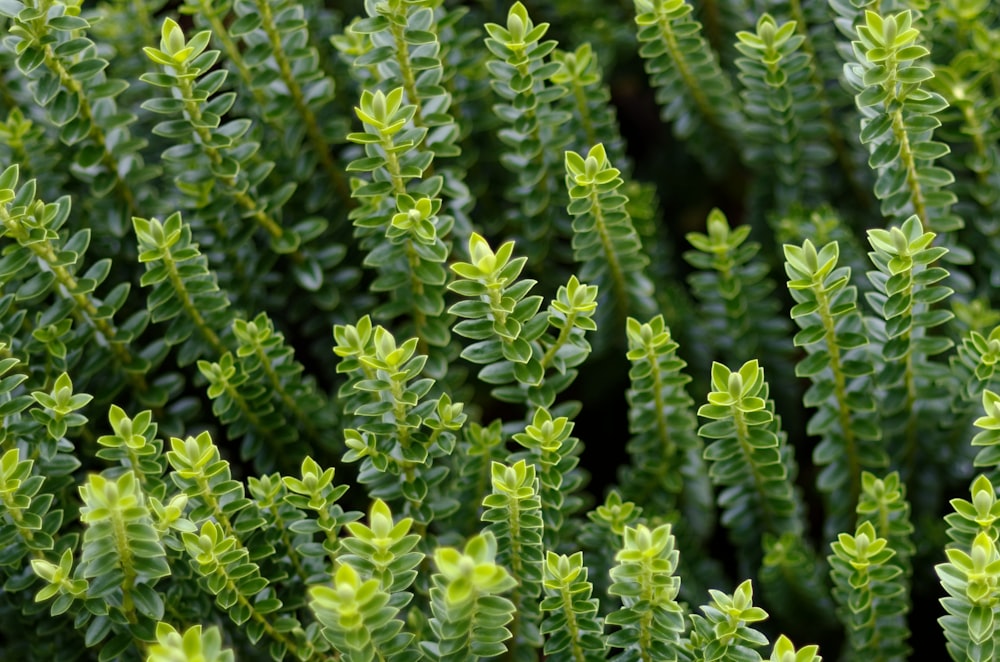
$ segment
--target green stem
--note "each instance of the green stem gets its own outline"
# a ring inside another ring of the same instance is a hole
[[[261,17],[262,25],[271,45],[271,52],[278,66],[282,78],[291,96],[295,109],[304,122],[310,145],[316,154],[332,185],[342,200],[353,200],[341,170],[333,160],[331,154],[332,150],[320,127],[314,112],[305,100],[304,94],[293,71],[279,33],[275,24],[270,1],[257,0],[256,3]]]
[[[567,317],[562,328],[554,343],[548,349],[539,362],[544,370],[548,368],[558,352],[566,343],[569,339],[574,328],[575,319],[578,315],[573,311]]]
[[[856,200],[867,206],[871,203],[870,193],[859,180],[858,173],[843,135],[834,117],[831,104],[826,97],[826,84],[819,71],[819,63],[800,0],[790,0],[790,9],[792,17],[796,24],[796,31],[804,38],[802,44],[803,51],[809,56],[814,66],[809,68],[811,84],[820,92],[820,110],[825,129],[838,164],[843,172]]]
[[[510,528],[510,543],[511,547],[510,560],[512,574],[520,583],[523,577],[522,548],[520,532],[520,514],[519,501],[516,497],[510,496],[508,503],[508,520]]]
[[[628,292],[623,268],[616,252],[605,221],[604,212],[599,194],[596,187],[592,187],[589,195],[591,202],[591,212],[597,229],[611,277],[613,290],[616,301],[616,308],[623,319],[627,316],[629,305]]]
[[[916,214],[925,228],[934,230],[927,214],[925,198],[919,178],[917,170],[916,160],[910,146],[909,137],[905,127],[903,115],[901,110],[897,110],[890,113],[893,133],[900,146],[900,160],[906,172],[906,183],[910,193],[910,199]]]
[[[573,604],[572,596],[568,589],[570,587],[563,585],[560,589],[560,595],[562,599],[562,607],[566,620],[566,625],[570,635],[571,647],[571,652],[574,662],[585,662],[586,658],[583,650],[579,644],[579,629]]]
[[[773,532],[775,531],[775,523],[769,504],[765,488],[765,478],[760,474],[758,466],[753,456],[754,447],[749,440],[749,428],[743,414],[740,410],[734,408],[732,413],[736,431],[736,436],[747,465],[750,470],[754,488],[756,492],[764,522],[763,530]]]
[[[266,634],[272,639],[284,645],[289,653],[295,658],[299,657],[296,642],[289,638],[283,633],[276,630],[266,616],[260,613],[249,599],[240,592],[234,581],[228,574],[220,562],[218,568],[225,578],[227,588],[235,593],[240,604],[249,611],[251,618],[262,626]]]
[[[541,134],[541,127],[538,117],[537,109],[538,105],[533,90],[533,85],[522,94],[527,98],[526,109],[523,113],[522,118],[527,118],[531,125],[530,137],[537,145],[543,145],[544,141]],[[522,48],[516,51],[516,57],[520,63],[516,65],[518,74],[529,80],[533,80],[533,75],[529,65],[530,61]],[[547,169],[545,159],[546,149],[538,149],[530,162],[542,169]],[[537,179],[539,186],[548,187],[547,176]],[[548,235],[551,228],[547,224],[542,236]]]
[[[214,165],[219,166],[224,159],[218,148],[214,146],[213,135],[202,119],[202,113],[198,102],[194,97],[192,78],[186,70],[177,76],[179,90],[191,125],[197,134],[204,151]],[[249,215],[275,239],[283,238],[284,232],[280,225],[260,206],[254,198],[239,188],[235,177],[217,177],[226,187],[228,193],[238,205],[247,211]],[[304,259],[300,253],[296,252],[298,262]]]
[[[135,624],[137,620],[134,604],[131,593],[134,587],[137,574],[133,566],[133,560],[131,551],[128,545],[129,536],[120,509],[111,508],[111,517],[113,528],[113,535],[115,547],[118,553],[120,566],[124,576],[121,586],[122,592],[122,604],[121,609],[129,624]]]
[[[304,586],[309,585],[309,577],[304,568],[301,561],[300,556],[290,537],[288,528],[283,517],[281,515],[276,503],[271,503],[269,509],[272,515],[275,525],[279,530],[281,539],[296,575],[300,578]]]
[[[304,412],[282,383],[277,373],[274,369],[274,365],[260,344],[256,344],[254,348],[255,354],[273,389],[279,396],[285,407],[300,421],[309,437],[314,439],[318,437],[317,429],[312,418]]]
[[[56,279],[75,304],[73,313],[100,334],[104,339],[117,363],[122,366],[126,377],[139,392],[146,392],[148,388],[144,375],[125,369],[135,361],[125,343],[116,339],[116,330],[105,318],[100,316],[97,306],[87,295],[79,292],[80,288],[79,283],[70,271],[64,266],[50,243],[46,241],[31,242],[27,233],[18,219],[11,216],[5,206],[0,205],[0,220],[14,239],[22,246],[27,247],[41,260]]]
[[[548,547],[555,548],[564,519],[561,512],[565,499],[561,487],[563,485],[564,477],[557,468],[563,457],[558,450],[542,450],[539,460],[540,468],[540,480],[542,501],[543,517],[545,528],[543,532],[545,541]]]
[[[406,194],[406,187],[398,157],[396,153],[396,148],[392,136],[383,135],[380,136],[382,140],[381,144],[386,157],[386,163],[385,167],[390,175],[394,194],[398,196]]]
[[[511,597],[512,602],[520,607],[514,613],[514,618],[510,624],[509,629],[511,633],[511,641],[515,643],[508,650],[507,659],[513,660],[517,645],[518,634],[522,620],[522,609],[521,609],[523,578],[522,548],[520,532],[519,509],[519,502],[517,498],[512,496],[509,500],[508,512],[509,514],[508,521],[510,528],[510,557],[511,573],[514,578],[518,580],[518,585],[513,589]]]
[[[408,101],[416,107],[413,119],[414,125],[418,127],[426,127],[426,123],[423,117],[423,109],[421,100],[417,93],[415,75],[410,60],[408,48],[405,37],[405,28],[396,21],[389,19],[390,28],[395,44],[394,50],[403,85]],[[405,8],[399,7],[400,1],[396,0],[390,4],[396,5],[394,8],[397,18],[401,18],[405,21]]]
[[[241,418],[245,419],[256,429],[262,431],[268,430],[263,424],[256,412],[247,400],[243,396],[236,387],[227,381],[225,385],[226,394],[230,396],[235,401],[241,412]]]
[[[172,289],[176,292],[181,303],[182,308],[198,329],[201,334],[208,342],[216,353],[221,356],[227,351],[221,340],[215,332],[207,323],[194,303],[183,279],[179,273],[177,265],[169,251],[165,251],[162,257],[163,263],[167,270],[168,276]]]
[[[391,387],[391,395],[393,402],[393,415],[396,425],[397,438],[400,444],[404,449],[409,447],[411,441],[410,434],[410,429],[405,423],[409,411],[408,406],[404,400],[405,390],[402,382],[392,378],[400,373],[395,373],[390,377]],[[408,472],[408,478],[411,476]]]
[[[670,19],[662,12],[657,13],[659,31],[682,82],[701,115],[710,126],[721,136],[728,146],[733,147],[732,138],[717,114],[715,106],[705,93],[705,82],[694,75],[683,51],[680,47]]]
[[[653,618],[653,593],[652,589],[654,573],[651,567],[651,559],[643,558],[641,574],[638,580],[641,588],[641,600],[645,606],[639,624],[639,653],[643,662],[654,662],[654,658],[650,650],[652,646],[652,634],[651,629]]]
[[[325,543],[323,547],[327,549],[327,555],[330,560],[333,567],[336,567],[337,559],[337,554],[333,552],[338,542],[337,534],[334,529],[335,521],[333,521],[327,509],[317,510],[317,519],[321,529],[325,532],[326,537],[329,548]]]
[[[491,313],[496,321],[501,325],[505,324],[507,317],[507,312],[502,305],[503,293],[504,290],[502,282],[494,281],[487,284],[489,301],[488,302],[491,309]],[[509,343],[510,339],[502,335],[501,340],[505,343]]]
[[[420,264],[420,260],[411,239],[407,238],[404,243],[404,249],[406,255],[410,282],[413,293],[418,297],[424,294],[424,283],[416,276],[416,271]],[[411,311],[414,330],[414,334],[418,339],[418,352],[425,354],[429,353],[429,344],[426,338],[427,315],[418,306],[414,305]]]
[[[663,399],[662,392],[663,385],[662,376],[655,349],[650,348],[647,353],[647,358],[649,362],[653,379],[653,393],[657,432],[663,452],[663,460],[659,466],[662,476],[672,469],[672,460],[676,451],[675,445],[671,437],[671,432],[667,421],[666,410],[666,404]]]
[[[223,529],[225,535],[236,540],[237,544],[241,544],[239,539],[236,534],[229,517],[226,515],[214,494],[208,480],[203,473],[199,473],[195,480],[195,485],[199,491],[198,496],[204,499],[206,503],[210,508],[217,522]]]
[[[80,84],[69,73],[63,64],[55,55],[51,44],[46,44],[43,50],[44,63],[58,77],[63,88],[72,93],[78,100],[80,114],[89,127],[88,135],[95,144],[102,149],[101,163],[114,177],[114,188],[127,206],[129,215],[133,216],[138,213],[133,193],[124,181],[120,175],[119,163],[108,147],[106,136],[95,120],[92,107]]]
[[[904,436],[904,459],[903,463],[907,470],[907,474],[911,474],[913,469],[916,458],[918,429],[915,407],[917,399],[917,391],[916,376],[914,371],[913,330],[911,321],[910,327],[901,336],[905,341],[907,348],[905,358],[904,386],[906,393],[906,397],[903,410],[907,418]],[[907,287],[903,294],[912,302],[913,284],[913,276],[910,272]],[[911,309],[908,314],[913,314]]]
[[[150,487],[147,475],[141,471],[140,467],[141,459],[134,448],[127,444],[123,445],[127,455],[129,464],[131,465],[132,472],[135,477],[137,483],[145,491],[147,487]]]
[[[840,347],[836,337],[835,321],[830,310],[830,300],[822,283],[818,283],[814,289],[817,299],[818,311],[824,330],[824,340],[830,356],[830,365],[834,380],[834,393],[837,404],[837,411],[844,442],[844,448],[849,476],[849,489],[846,510],[851,514],[848,519],[853,519],[854,507],[860,497],[860,478],[861,470],[856,438],[851,419],[851,409],[847,401],[847,380],[843,370]]]

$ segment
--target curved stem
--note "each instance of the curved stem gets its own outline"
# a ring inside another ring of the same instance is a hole
[[[423,109],[421,100],[417,93],[414,71],[410,60],[408,47],[405,38],[405,28],[390,18],[389,23],[395,46],[394,50],[403,85],[408,101],[416,107],[413,120],[416,127],[426,127],[426,123],[423,117]],[[400,4],[398,0],[391,4]]]
[[[309,585],[309,577],[303,565],[299,554],[291,539],[288,528],[284,519],[281,515],[277,503],[271,503],[269,509],[274,520],[275,525],[279,530],[281,539],[296,575],[302,580],[304,586]]]
[[[198,496],[204,499],[206,503],[210,508],[214,517],[226,536],[231,537],[239,543],[239,538],[237,537],[230,518],[224,512],[221,505],[215,496],[209,483],[207,478],[201,472],[195,479],[195,484],[199,491]]]
[[[574,327],[575,320],[577,315],[574,311],[568,315],[560,332],[554,343],[548,349],[539,362],[544,370],[548,368],[558,352],[566,343],[569,339]]]

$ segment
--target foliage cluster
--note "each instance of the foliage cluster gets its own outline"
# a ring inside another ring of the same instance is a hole
[[[507,3],[441,0],[0,0],[0,612],[0,658],[31,660],[574,660],[904,660],[916,655],[992,661],[1000,642],[1000,189],[1000,6],[985,0],[562,0]]]

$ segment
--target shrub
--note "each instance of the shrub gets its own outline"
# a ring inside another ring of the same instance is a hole
[[[1000,634],[998,395],[1000,246],[1000,9],[985,0],[927,2],[674,0],[516,2],[251,0],[107,2],[0,0],[0,619],[3,659],[292,660],[733,660],[906,659],[916,654],[992,661]]]

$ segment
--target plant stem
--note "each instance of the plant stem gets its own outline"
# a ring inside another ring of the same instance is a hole
[[[297,112],[303,121],[309,141],[332,185],[342,200],[353,200],[341,170],[333,160],[330,146],[320,127],[313,109],[307,104],[301,87],[293,71],[279,33],[275,24],[270,2],[266,0],[256,0],[264,30],[270,43],[272,55],[278,65],[281,77],[287,88]]]
[[[215,352],[221,357],[227,350],[219,337],[207,323],[194,303],[183,279],[180,275],[177,265],[169,251],[164,251],[162,255],[163,263],[167,270],[169,280],[173,289],[177,294],[183,309]]]
[[[822,283],[818,283],[814,289],[817,299],[819,316],[824,329],[824,340],[830,356],[830,366],[834,380],[834,392],[837,405],[837,411],[844,442],[844,448],[849,476],[849,486],[847,506],[849,522],[855,518],[854,507],[860,496],[860,477],[861,471],[856,438],[851,419],[851,409],[847,401],[847,383],[843,369],[840,348],[836,335],[835,322],[830,310],[830,300]]]
[[[910,194],[910,199],[915,213],[925,228],[933,231],[933,226],[928,217],[925,199],[918,175],[915,157],[910,146],[909,138],[901,110],[897,110],[890,113],[893,133],[900,145],[900,159],[906,172],[906,181]]]
[[[126,378],[141,393],[149,390],[143,374],[128,370],[127,366],[132,365],[135,358],[122,341],[116,339],[117,331],[104,317],[100,316],[98,308],[86,294],[80,293],[80,284],[70,271],[65,267],[49,241],[29,242],[29,236],[18,218],[12,217],[5,206],[0,205],[0,221],[15,240],[22,246],[30,249],[53,275],[74,304],[73,314],[94,329],[105,341],[116,361],[122,367]]]
[[[600,197],[596,187],[592,187],[589,195],[591,202],[591,211],[600,239],[611,277],[617,311],[623,322],[628,313],[629,307],[628,291],[623,268],[617,254],[606,224]]]

